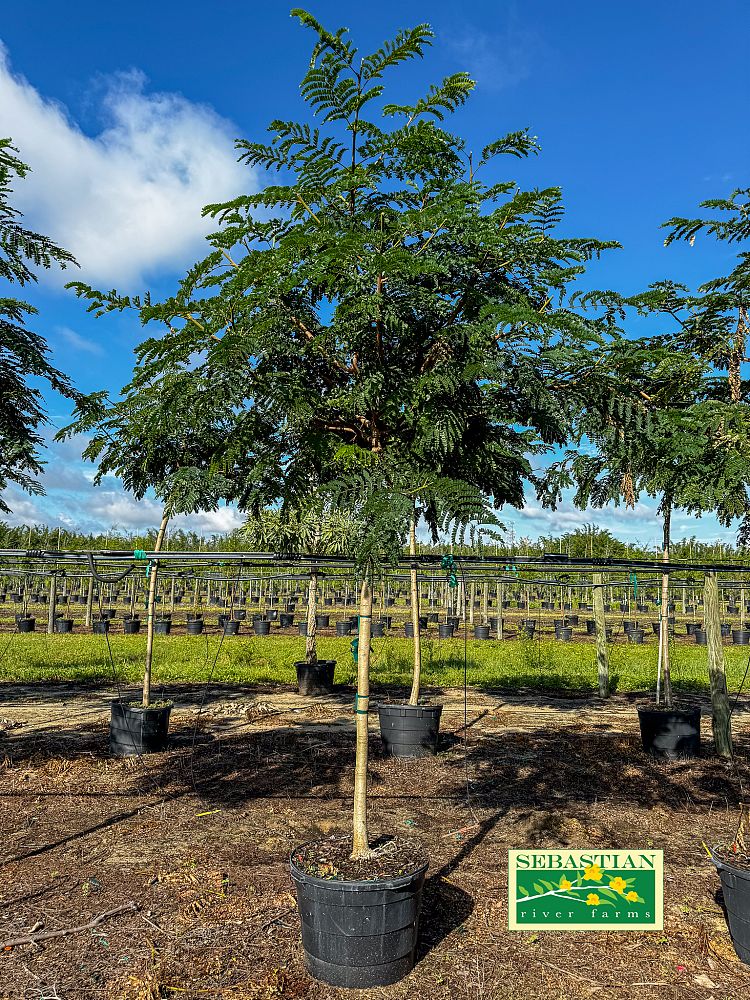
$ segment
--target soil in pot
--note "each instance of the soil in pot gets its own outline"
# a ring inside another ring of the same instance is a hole
[[[314,664],[309,664],[305,661],[299,661],[295,662],[296,673],[299,693],[307,696],[333,693],[335,660],[319,660]]]
[[[378,708],[381,736],[385,752],[388,756],[399,757],[419,757],[435,755],[437,753],[442,705],[413,705],[380,703]]]
[[[422,892],[428,859],[419,845],[403,840],[391,840],[374,849],[371,857],[355,862],[350,859],[351,842],[350,838],[334,837],[301,846],[291,854],[290,866],[297,893],[306,968],[313,977],[334,986],[361,989],[393,984],[406,976],[414,966],[418,937]]]
[[[731,847],[714,847],[711,851],[711,858],[717,869],[721,881],[724,904],[732,942],[737,955],[743,963],[750,965],[750,856],[740,851],[735,852]]]
[[[684,705],[669,709],[651,704],[637,706],[643,749],[655,756],[667,759],[695,757],[700,753],[700,724],[701,710],[699,705]]]
[[[111,707],[109,742],[110,752],[116,756],[123,756],[162,751],[167,747],[169,719],[172,707],[171,703],[158,703],[145,708],[137,703],[129,703],[113,700]]]

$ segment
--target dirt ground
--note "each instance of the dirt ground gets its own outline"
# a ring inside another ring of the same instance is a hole
[[[314,982],[305,971],[287,857],[294,846],[349,825],[354,749],[351,695],[306,700],[285,688],[175,687],[171,750],[145,758],[111,759],[106,751],[109,690],[3,684],[0,688],[0,996],[5,1000],[106,1000],[326,998],[349,995]],[[376,714],[371,717],[370,825],[373,836],[400,832],[421,839],[432,856],[424,903],[419,961],[411,976],[393,987],[359,993],[369,998],[466,1000],[569,1000],[592,997],[736,999],[750,990],[750,969],[737,962],[727,931],[716,875],[701,845],[731,838],[737,820],[738,771],[711,756],[710,718],[703,719],[704,757],[660,764],[641,753],[633,696],[610,699],[469,693],[465,732],[463,691],[435,692],[444,705],[442,750],[434,760],[388,761],[381,753]],[[524,933],[507,931],[507,849],[555,846],[665,849],[665,925],[663,933]],[[735,716],[737,767],[749,789],[750,715],[742,704]],[[39,931],[77,928],[120,906],[100,924],[40,943],[5,947],[3,943]]]

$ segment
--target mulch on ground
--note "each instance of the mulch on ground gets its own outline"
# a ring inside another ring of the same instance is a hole
[[[111,759],[107,753],[106,695],[66,688],[64,712],[57,692],[26,686],[15,707],[11,685],[0,696],[0,941],[89,924],[99,915],[132,903],[136,905],[81,931],[0,952],[0,998],[11,1000],[106,1000],[328,998],[350,995],[312,981],[305,972],[288,856],[301,843],[348,829],[355,753],[350,698],[308,701],[275,689],[213,692],[198,715],[199,691],[175,690],[172,749],[147,758]],[[470,693],[469,727],[464,731],[461,695],[446,691],[442,748],[437,758],[399,761],[382,757],[375,714],[371,720],[370,835],[397,834],[424,843],[431,860],[426,884],[419,961],[413,973],[397,986],[362,993],[365,997],[512,1000],[636,996],[643,998],[737,998],[750,989],[750,971],[734,956],[721,905],[719,882],[702,846],[731,838],[738,817],[739,777],[750,789],[750,730],[743,714],[736,720],[736,767],[711,757],[710,720],[704,719],[705,755],[698,760],[661,763],[641,753],[635,711],[626,697],[604,702],[515,694],[507,697]],[[640,933],[508,932],[507,927],[507,850],[521,847],[662,848],[665,852],[665,931]]]

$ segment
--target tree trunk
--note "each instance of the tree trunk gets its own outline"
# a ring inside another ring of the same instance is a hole
[[[592,601],[595,625],[597,662],[599,694],[603,699],[609,696],[609,667],[606,628],[606,619],[604,609],[604,592],[603,573],[593,573]]]
[[[732,757],[731,717],[727,689],[724,654],[721,631],[718,585],[716,573],[710,572],[705,574],[704,595],[704,613],[708,652],[708,663],[712,708],[712,727],[717,755],[723,757]]]
[[[147,631],[146,650],[143,683],[143,694],[142,703],[144,708],[149,706],[151,698],[151,673],[153,653],[154,625],[154,611],[158,570],[158,561],[154,559],[150,565],[147,613]],[[169,516],[165,512],[163,516],[154,546],[154,552],[160,551],[169,520]]]
[[[503,607],[504,601],[504,584],[499,581],[496,585],[497,619],[497,639],[502,641],[503,635],[503,619],[504,611]]]
[[[315,664],[317,661],[316,644],[316,635],[317,625],[316,621],[317,609],[318,585],[318,575],[317,568],[313,567],[310,571],[310,578],[308,588],[307,619],[307,632],[305,652],[305,661],[309,664]]]
[[[740,308],[737,326],[730,350],[728,365],[728,379],[731,401],[737,404],[741,399],[741,366],[742,360],[745,355],[746,335],[746,312]]]
[[[57,578],[56,571],[53,571],[50,581],[49,594],[48,620],[47,627],[47,634],[53,634],[55,629],[55,621],[57,598]]]
[[[369,675],[371,632],[372,592],[369,580],[366,575],[361,584],[358,648],[357,693],[355,698],[356,752],[353,815],[353,859],[365,857],[369,854],[369,842],[367,826],[367,786],[368,752]]]
[[[661,586],[660,625],[660,640],[662,653],[661,657],[663,686],[663,695],[665,708],[673,709],[673,697],[671,681],[669,635],[669,573],[663,573]],[[669,563],[670,555],[671,517],[671,502],[665,498],[663,503],[664,511],[663,538],[663,563]]]
[[[93,575],[88,580],[86,604],[85,621],[86,627],[91,627],[92,623],[93,598],[94,586],[94,580]]]
[[[410,555],[410,580],[411,614],[414,635],[413,642],[413,681],[409,701],[409,705],[417,705],[419,700],[421,677],[421,639],[419,623],[419,593],[416,554],[416,509],[412,514],[409,533]]]

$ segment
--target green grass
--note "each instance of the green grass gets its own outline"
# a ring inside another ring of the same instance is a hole
[[[499,642],[468,640],[468,681],[472,687],[511,689],[523,687],[569,691],[595,691],[597,687],[595,648],[590,644],[540,640]],[[105,637],[96,635],[49,636],[38,634],[6,636],[0,645],[0,682],[71,682],[97,684],[114,682]],[[304,639],[293,637],[241,637],[224,639],[212,675],[216,683],[295,683],[294,661],[304,657]],[[220,637],[155,637],[154,684],[206,682],[219,649]],[[657,657],[656,644],[639,646],[615,645],[610,648],[610,669],[613,691],[641,691],[654,688]],[[464,646],[462,641],[429,639],[423,640],[423,677],[427,686],[458,687],[463,685]],[[410,686],[412,641],[391,637],[373,640],[372,686],[388,685]],[[673,650],[673,679],[676,690],[697,693],[708,692],[706,648],[677,644]],[[146,637],[114,635],[109,636],[114,664],[120,682],[139,682],[142,670]],[[318,656],[337,660],[337,682],[353,684],[355,675],[349,639],[323,638],[318,641]],[[748,660],[748,650],[727,646],[725,652],[729,690],[734,692],[741,682]]]

